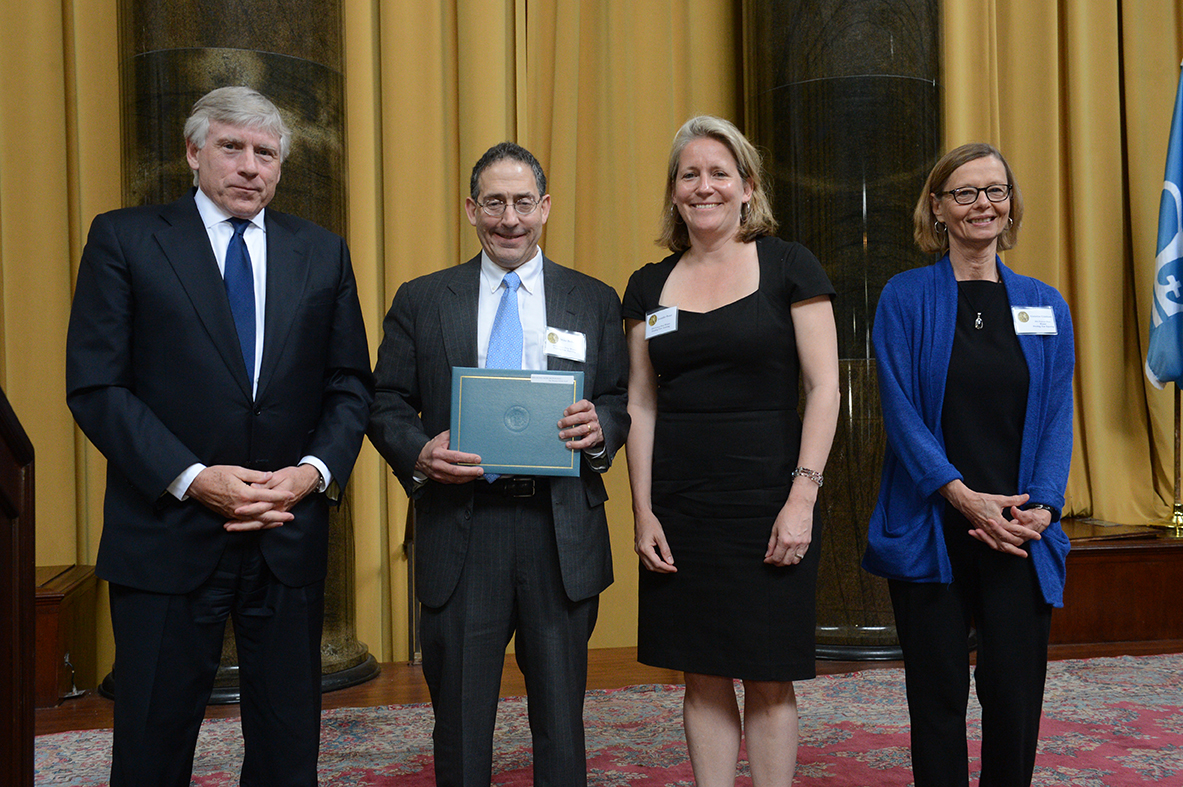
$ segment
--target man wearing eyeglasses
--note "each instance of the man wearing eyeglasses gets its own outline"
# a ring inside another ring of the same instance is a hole
[[[626,438],[629,422],[626,410],[627,356],[617,292],[598,280],[556,264],[541,253],[538,241],[551,209],[545,176],[533,154],[507,141],[488,150],[473,168],[465,210],[484,250],[466,263],[407,282],[400,288],[387,315],[376,368],[377,388],[368,434],[416,505],[415,582],[422,610],[423,670],[433,700],[436,784],[487,786],[491,781],[493,731],[506,645],[514,634],[517,663],[525,676],[534,746],[534,784],[586,785],[586,763],[582,717],[587,668],[587,644],[597,618],[598,594],[612,582],[611,554],[604,506],[607,496],[601,476]],[[582,452],[579,477],[486,476],[477,455],[450,449],[451,367],[582,370],[586,398],[554,414],[555,438]],[[549,332],[566,338],[557,344],[544,341]]]

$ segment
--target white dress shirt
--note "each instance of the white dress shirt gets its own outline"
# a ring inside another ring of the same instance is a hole
[[[545,349],[546,312],[543,276],[543,256],[540,249],[536,249],[535,256],[514,270],[522,281],[517,293],[519,314],[523,335],[523,348],[522,369],[543,370],[547,368]],[[489,341],[496,314],[503,292],[502,283],[507,271],[492,261],[486,253],[482,250],[477,329],[478,367],[485,368]]]

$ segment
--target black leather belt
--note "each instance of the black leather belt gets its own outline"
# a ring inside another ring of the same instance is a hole
[[[526,476],[503,476],[491,483],[487,482],[482,479],[478,479],[473,482],[476,493],[509,498],[530,498],[547,490],[548,482],[546,478]]]

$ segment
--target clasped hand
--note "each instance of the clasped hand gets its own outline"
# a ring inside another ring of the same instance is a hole
[[[1051,524],[1051,513],[1044,509],[1023,510],[1019,508],[1029,500],[1029,495],[996,495],[976,492],[970,489],[961,481],[954,481],[942,488],[942,493],[971,524],[970,536],[998,551],[1021,557],[1029,556],[1023,546],[1028,541],[1041,539],[1041,533]],[[1007,520],[1003,513],[1008,507],[1013,519]]]
[[[476,454],[450,450],[450,430],[445,430],[427,442],[422,448],[415,465],[416,474],[440,483],[455,484],[470,482],[484,475],[484,469],[480,467],[481,457]],[[562,419],[558,421],[559,438],[566,441],[566,448],[573,450],[594,448],[604,442],[603,432],[593,403],[582,398],[564,410]]]
[[[236,466],[208,466],[200,472],[189,487],[188,494],[212,510],[228,518],[224,526],[227,531],[236,532],[271,529],[293,520],[292,507],[318,486],[320,478],[319,472],[310,465],[286,467],[276,471],[258,471]]]

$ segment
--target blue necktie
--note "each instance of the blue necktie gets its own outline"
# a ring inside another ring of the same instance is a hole
[[[504,288],[491,331],[486,357],[486,368],[495,369],[522,369],[523,333],[519,314],[517,291],[521,283],[520,278],[516,272],[511,271],[504,276],[503,281]],[[495,473],[485,473],[483,477],[485,481],[491,483],[501,476]]]
[[[231,217],[234,233],[228,245],[225,257],[224,281],[249,380],[253,384],[256,327],[255,318],[255,304],[252,268],[248,250],[243,235],[246,228],[252,224],[249,220]]]
[[[516,272],[511,271],[505,275],[503,281],[504,289],[492,326],[486,358],[486,368],[501,369],[522,369],[523,333],[519,315],[517,291],[521,283],[520,278]]]

